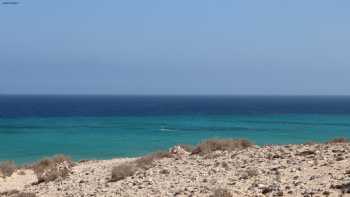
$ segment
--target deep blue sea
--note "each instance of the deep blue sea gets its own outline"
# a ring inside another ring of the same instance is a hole
[[[340,137],[350,137],[350,97],[344,96],[25,96],[1,95],[0,100],[0,160],[13,160],[19,163],[31,162],[46,156],[62,153],[69,155],[75,160],[86,159],[106,159],[116,157],[138,156],[160,149],[166,149],[176,144],[195,144],[207,138],[246,138],[258,144],[274,144],[301,143],[309,141],[325,141],[331,138]]]

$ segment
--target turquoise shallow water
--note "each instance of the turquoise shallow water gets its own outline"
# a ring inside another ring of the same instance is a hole
[[[299,143],[310,141],[324,141],[336,137],[350,137],[350,114],[315,114],[299,113],[297,114],[288,114],[218,115],[199,114],[152,116],[147,115],[131,116],[119,116],[79,117],[75,116],[69,117],[32,117],[0,118],[0,160],[13,160],[19,163],[31,162],[46,156],[62,153],[69,155],[75,160],[86,159],[106,159],[116,157],[125,157],[142,155],[155,150],[166,149],[178,143],[195,144],[207,138],[246,138],[258,144],[276,144]]]

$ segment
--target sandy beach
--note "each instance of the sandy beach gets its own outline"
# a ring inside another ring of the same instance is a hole
[[[215,151],[205,155],[188,153],[179,147],[177,151],[172,150],[172,157],[155,160],[152,167],[145,170],[139,169],[132,175],[117,181],[111,181],[111,172],[113,167],[126,163],[131,165],[136,158],[126,158],[118,159],[80,162],[71,168],[69,175],[64,178],[59,178],[53,181],[36,184],[37,179],[32,170],[18,170],[9,177],[0,178],[0,193],[4,196],[17,196],[6,191],[16,190],[33,194],[39,196],[118,196],[253,196],[350,196],[350,143],[333,143],[331,144],[270,145],[260,147],[256,146],[230,151]]]

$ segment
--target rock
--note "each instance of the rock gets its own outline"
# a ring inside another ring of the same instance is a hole
[[[170,171],[166,169],[163,169],[158,172],[161,174],[170,174]]]
[[[314,175],[310,177],[309,180],[313,180],[317,178],[318,177]]]
[[[336,161],[342,161],[346,158],[340,156],[338,157],[336,157]]]
[[[284,158],[280,155],[276,154],[277,155],[274,155],[273,154],[272,159],[277,159]]]
[[[169,152],[172,154],[180,156],[187,156],[191,154],[188,152],[180,146],[173,146],[175,147],[171,148]]]
[[[164,159],[157,159],[151,168],[138,170],[131,176],[116,182],[109,182],[112,168],[126,161],[132,163],[135,159],[121,159],[83,162],[73,167],[73,173],[64,179],[37,185],[28,184],[23,187],[23,191],[36,191],[37,195],[56,196],[175,196],[209,196],[216,188],[229,189],[233,196],[333,196],[338,194],[350,192],[350,169],[350,144],[342,144],[343,149],[339,147],[334,148],[335,145],[300,145],[274,145],[229,152],[225,151],[215,151],[211,156],[201,155],[188,155],[175,146],[170,152],[175,157]],[[12,178],[8,177],[5,182],[0,177],[0,192],[9,185]],[[335,162],[338,157],[343,157],[343,162]],[[21,176],[19,180],[25,179],[28,174]],[[332,153],[332,149],[348,151],[336,151]]]
[[[350,182],[348,183],[341,184],[335,185],[331,185],[331,188],[340,190],[342,193],[350,193]]]
[[[304,151],[303,151],[297,154],[297,155],[302,156],[316,155],[315,154],[317,153],[313,150],[306,150]]]
[[[262,189],[261,193],[264,194],[271,193],[273,190],[273,188],[269,186],[269,187],[262,188]]]

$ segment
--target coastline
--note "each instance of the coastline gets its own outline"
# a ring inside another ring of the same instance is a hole
[[[178,151],[170,158],[164,158],[154,161],[154,166],[145,170],[139,170],[134,174],[114,182],[110,181],[112,167],[134,161],[138,158],[119,158],[108,160],[102,160],[82,161],[73,166],[69,175],[64,178],[38,184],[34,184],[37,180],[33,172],[29,169],[25,170],[24,175],[19,175],[19,169],[11,177],[0,178],[0,192],[5,196],[11,196],[3,192],[13,190],[32,193],[38,196],[217,196],[221,193],[233,196],[344,196],[350,196],[350,144],[346,142],[333,142],[335,143],[315,144],[267,145],[262,147],[254,146],[230,151],[222,150],[215,151],[204,155],[194,154]]]
[[[342,96],[273,96],[245,95],[189,96],[102,96],[89,96],[59,95],[55,96],[35,95],[30,96],[20,95],[0,96],[0,140],[0,159],[12,160],[19,164],[23,164],[36,161],[44,157],[59,153],[66,154],[77,160],[82,159],[111,159],[115,157],[136,157],[154,151],[168,148],[179,143],[196,144],[201,141],[211,137],[224,138],[247,138],[260,145],[267,144],[297,144],[312,140],[319,142],[323,142],[335,137],[350,137],[350,97]]]

